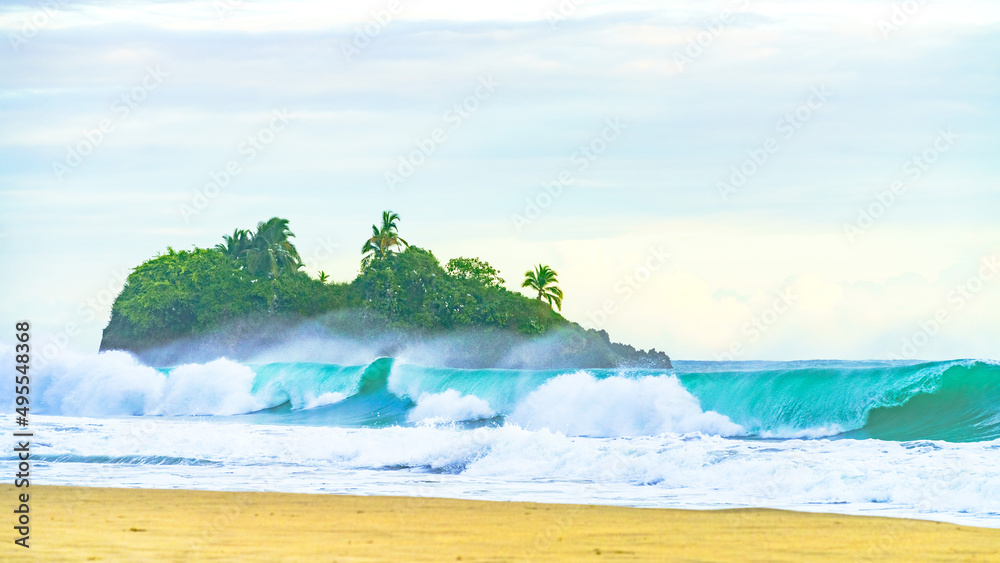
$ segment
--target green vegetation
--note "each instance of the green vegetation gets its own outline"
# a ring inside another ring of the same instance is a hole
[[[462,257],[449,260],[446,266],[446,272],[451,276],[458,279],[476,281],[488,288],[501,289],[505,282],[499,275],[498,271],[487,263],[477,258],[467,258]]]
[[[537,291],[537,301],[545,300],[551,307],[554,303],[560,311],[563,297],[563,291],[555,285],[558,281],[557,277],[557,273],[548,266],[539,264],[534,270],[525,271],[525,279],[521,286]]]
[[[135,268],[113,306],[111,319],[102,339],[101,349],[150,350],[178,340],[223,333],[232,341],[314,319],[363,339],[391,333],[417,339],[457,331],[508,334],[504,342],[516,342],[549,332],[565,341],[563,355],[579,354],[584,348],[599,351],[598,365],[612,364],[636,351],[630,347],[609,342],[606,332],[588,331],[558,315],[551,307],[561,308],[563,293],[556,285],[556,272],[543,264],[528,272],[523,285],[538,293],[535,299],[506,289],[498,271],[480,258],[454,258],[443,268],[432,252],[410,244],[399,235],[399,214],[385,211],[380,225],[372,225],[372,235],[364,244],[359,275],[349,283],[333,283],[322,270],[315,280],[305,273],[286,219],[274,218],[258,224],[255,231],[237,229],[214,248],[176,251],[172,248]],[[650,362],[669,365],[666,355],[651,352]],[[247,327],[242,334],[228,333],[226,328],[237,325]],[[498,358],[504,353],[498,339],[492,338]]]
[[[384,211],[382,215],[382,226],[372,225],[372,236],[365,243],[362,249],[362,267],[367,269],[374,261],[387,258],[394,253],[394,249],[402,248],[408,248],[409,244],[399,236],[398,231],[399,214],[389,211]]]
[[[255,232],[237,229],[213,249],[171,250],[139,265],[127,280],[126,287],[113,305],[112,318],[105,336],[109,344],[129,344],[128,348],[156,346],[184,337],[202,334],[229,323],[247,318],[275,316],[290,320],[307,318],[338,310],[363,310],[383,328],[432,332],[468,326],[512,330],[526,334],[538,334],[569,323],[560,316],[519,293],[506,290],[497,270],[478,258],[454,258],[444,269],[431,252],[408,244],[398,233],[399,214],[385,211],[381,226],[373,225],[371,237],[364,243],[362,266],[358,277],[350,283],[329,283],[329,275],[320,271],[318,281],[305,274],[286,219],[275,218],[259,223]]]
[[[335,287],[322,291],[323,285],[297,269],[272,277],[272,270],[256,273],[245,258],[232,258],[218,249],[194,249],[190,251],[177,251],[168,247],[168,252],[146,262],[135,269],[112,307],[112,318],[104,334],[115,346],[127,349],[140,349],[164,344],[177,339],[207,332],[223,324],[248,317],[281,315],[307,317],[347,305],[346,292]]]
[[[298,270],[303,266],[300,256],[289,239],[295,235],[288,229],[288,220],[275,217],[265,222],[258,223],[256,232],[252,233],[242,229],[235,230],[232,236],[223,236],[224,242],[216,245],[216,249],[238,263],[254,276],[265,276],[272,280],[284,273]]]

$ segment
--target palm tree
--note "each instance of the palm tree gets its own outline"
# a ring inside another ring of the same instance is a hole
[[[329,278],[328,274],[321,270],[321,271],[318,272],[318,280],[322,283],[326,283]]]
[[[296,249],[288,239],[295,236],[289,229],[288,220],[275,217],[265,222],[258,223],[256,232],[252,236],[252,244],[244,253],[244,257],[247,263],[248,270],[254,275],[266,275],[272,279],[287,271],[293,271],[302,267],[302,261]]]
[[[546,300],[551,307],[553,303],[560,310],[564,292],[555,285],[558,281],[557,277],[557,273],[548,266],[540,264],[534,270],[525,271],[525,279],[521,287],[527,287],[537,291],[537,298],[539,301]]]
[[[242,229],[235,229],[232,236],[227,235],[223,235],[224,243],[217,244],[215,248],[223,253],[230,258],[235,260],[241,258],[243,253],[251,247],[252,241],[252,236],[249,230]]]
[[[364,244],[362,250],[363,255],[362,266],[367,267],[374,261],[384,258],[393,253],[392,249],[401,247],[408,248],[409,244],[398,235],[398,222],[400,218],[397,213],[388,210],[382,212],[382,226],[372,225],[372,235]]]
[[[363,246],[362,251],[363,256],[362,261],[362,266],[366,267],[370,265],[373,261],[384,257],[384,248],[381,242],[381,235],[377,225],[372,225],[372,236],[367,240]]]

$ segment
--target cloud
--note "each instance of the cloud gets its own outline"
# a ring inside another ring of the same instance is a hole
[[[221,234],[276,214],[290,218],[302,244],[334,238],[350,249],[384,207],[401,211],[409,237],[442,256],[477,255],[501,266],[509,279],[541,259],[557,267],[568,291],[567,315],[584,321],[655,240],[671,247],[674,261],[607,322],[614,336],[690,357],[711,357],[739,338],[744,324],[790,283],[802,290],[802,305],[746,350],[747,357],[880,356],[945,286],[949,273],[1000,245],[995,225],[997,162],[996,26],[1000,9],[995,3],[926,4],[886,39],[878,26],[898,4],[859,2],[686,2],[652,10],[646,2],[508,2],[485,5],[429,0],[406,2],[387,20],[388,3],[218,2],[67,2],[50,14],[31,1],[0,6],[0,37],[24,37],[0,62],[0,231],[13,234],[0,244],[0,267],[47,274],[10,280],[11,290],[55,294],[69,304],[87,298],[74,283],[102,286],[105,270],[128,267],[166,247],[211,246]],[[189,226],[177,211],[281,107],[295,119]],[[949,126],[962,137],[852,247],[842,229],[905,172],[903,167]],[[493,76],[499,87],[396,192],[389,192],[383,175],[436,128],[450,126],[444,115],[469,95],[483,76]],[[115,103],[141,84],[147,67],[159,65],[169,74],[68,177],[58,180],[52,166],[105,119],[116,119]],[[988,319],[973,311],[930,351],[941,356],[984,353]],[[572,170],[574,180],[532,225],[518,233],[510,218],[563,170]],[[727,202],[719,202],[717,186],[771,137],[781,145]],[[621,137],[583,170],[574,158],[611,118],[628,124]],[[779,128],[821,86],[834,92],[829,101],[787,139]],[[314,266],[342,279],[352,277],[358,258],[346,250]],[[370,42],[349,60],[342,49],[363,32]],[[453,226],[469,218],[474,237],[455,242]],[[113,263],[94,273],[86,262],[106,255]],[[694,57],[686,50],[707,32],[711,38]],[[59,263],[70,264],[81,280],[58,275]],[[681,70],[674,60],[677,53],[693,59]],[[718,27],[724,9],[736,14]]]

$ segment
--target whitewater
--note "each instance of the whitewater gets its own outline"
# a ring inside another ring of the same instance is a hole
[[[962,360],[940,362],[838,361],[770,362],[676,362],[672,370],[615,369],[569,370],[459,369],[420,365],[401,358],[379,358],[363,362],[248,362],[226,359],[164,367],[148,366],[124,351],[92,355],[65,355],[32,373],[33,484],[414,496],[705,509],[755,506],[822,512],[913,517],[1000,528],[1000,364],[994,361]],[[0,416],[9,429],[14,426],[13,385],[2,387]],[[0,353],[0,362],[13,363],[9,347]],[[4,454],[4,464],[14,467],[14,455]]]

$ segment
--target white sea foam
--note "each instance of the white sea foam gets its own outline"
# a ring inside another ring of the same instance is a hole
[[[422,393],[416,401],[416,405],[408,415],[408,421],[413,422],[419,422],[432,423],[477,420],[490,418],[496,415],[495,411],[491,408],[488,402],[472,395],[462,395],[454,389],[449,389],[441,393]]]
[[[845,428],[839,425],[828,425],[815,428],[801,429],[792,429],[764,430],[758,435],[762,438],[789,439],[807,439],[829,437],[836,436],[845,432]]]
[[[31,391],[36,400],[32,412],[40,414],[60,414],[77,416],[130,415],[228,415],[251,412],[280,404],[288,399],[276,392],[256,395],[252,392],[255,374],[249,367],[226,359],[220,359],[203,364],[190,364],[171,369],[169,376],[161,371],[141,364],[130,353],[111,351],[93,355],[82,355],[66,352],[43,368],[31,372]],[[2,386],[0,411],[11,412],[14,406],[11,386]]]
[[[172,369],[166,381],[161,405],[147,414],[192,415],[231,415],[256,411],[276,405],[252,394],[255,373],[248,367],[226,359],[219,359],[205,364],[193,364],[183,365]]]
[[[722,435],[740,435],[744,429],[719,413],[702,411],[697,399],[687,392],[673,376],[647,377],[636,379],[621,377],[598,379],[583,371],[556,377],[548,381],[529,395],[511,414],[510,420],[528,429],[544,428],[578,436],[632,436],[653,435],[667,432],[678,433],[701,432]]]
[[[310,409],[335,404],[343,400],[347,397],[347,394],[338,392],[325,392],[314,398],[307,399],[304,406],[304,409]]]
[[[181,366],[170,373],[144,366],[124,352],[82,356],[67,353],[31,375],[33,455],[47,484],[158,487],[204,487],[214,489],[454,496],[468,498],[717,508],[738,505],[922,517],[1000,527],[1000,474],[996,469],[1000,440],[966,443],[932,441],[808,440],[755,441],[720,437],[740,434],[744,429],[719,413],[705,410],[674,376],[636,377],[613,375],[600,379],[584,371],[558,376],[536,388],[509,379],[503,395],[470,394],[475,387],[458,377],[435,391],[418,388],[433,376],[406,379],[415,407],[407,414],[417,427],[349,428],[251,424],[244,418],[121,417],[136,414],[235,414],[283,404],[293,392],[304,408],[315,408],[345,400],[348,387],[317,386],[317,378],[283,376],[277,384],[262,386],[249,366],[227,360]],[[516,402],[508,425],[470,429],[444,423],[486,418],[509,409],[501,400]],[[0,409],[12,413],[14,385],[0,386]],[[840,431],[829,425],[823,428],[790,431],[804,437]],[[13,365],[10,348],[0,349],[0,364]],[[13,414],[3,414],[0,423],[13,428]],[[269,415],[254,415],[253,422],[267,421]]]
[[[109,352],[98,355],[78,355],[67,352],[43,368],[31,372],[32,394],[37,400],[34,413],[69,414],[86,416],[107,415],[135,415],[149,413],[158,408],[166,385],[166,376],[158,370],[142,365],[132,355],[122,352]],[[5,399],[1,408],[9,413],[14,402]]]
[[[1000,479],[994,467],[1000,441],[957,444],[942,442],[887,442],[875,440],[795,440],[768,442],[737,440],[699,434],[612,438],[572,437],[546,430],[530,431],[512,425],[469,430],[432,426],[362,429],[244,424],[222,419],[90,419],[39,416],[32,422],[38,438],[37,456],[40,462],[57,462],[66,457],[134,459],[133,463],[48,463],[44,470],[46,482],[120,487],[116,480],[126,475],[131,486],[190,487],[193,466],[214,489],[235,490],[315,491],[389,494],[378,484],[393,481],[395,494],[431,494],[423,488],[428,470],[445,473],[448,481],[463,492],[448,495],[473,496],[489,490],[489,498],[591,502],[646,506],[762,506],[859,513],[895,514],[997,525],[1000,508]],[[215,465],[162,465],[157,455]],[[3,424],[13,425],[12,415],[2,415]],[[574,493],[559,496],[561,488]]]

